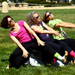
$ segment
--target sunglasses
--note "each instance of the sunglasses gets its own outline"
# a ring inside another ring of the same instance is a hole
[[[49,12],[49,14],[45,17],[48,18],[50,16],[51,12]]]
[[[38,19],[39,18],[39,14],[37,17],[34,17]]]
[[[11,23],[13,19],[12,17],[11,20],[9,22]]]

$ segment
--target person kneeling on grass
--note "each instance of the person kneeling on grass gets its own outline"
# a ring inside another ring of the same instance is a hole
[[[24,64],[28,59],[29,61],[30,55],[31,50],[35,49],[36,50],[40,50],[43,54],[43,51],[48,52],[50,55],[49,59],[50,57],[54,57],[61,60],[65,60],[65,58],[66,57],[62,56],[49,46],[39,39],[37,35],[35,34],[33,30],[31,30],[31,29],[26,22],[22,20],[17,22],[16,24],[13,19],[13,18],[10,17],[10,16],[6,16],[2,19],[1,23],[1,27],[5,28],[6,29],[10,28],[11,26],[10,37],[17,45],[18,46],[10,56],[9,59],[10,64],[7,66],[7,70],[8,69],[12,66],[13,67],[18,68],[22,65],[24,65]],[[34,38],[35,36],[36,40]]]

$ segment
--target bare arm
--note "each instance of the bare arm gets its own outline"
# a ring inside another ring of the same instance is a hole
[[[55,32],[51,32],[47,30],[42,30],[38,28],[35,26],[31,26],[31,28],[35,33],[46,34],[53,34]]]
[[[44,27],[48,30],[51,31],[55,31],[55,30],[49,27],[43,22],[42,22]]]
[[[58,31],[53,30],[53,29],[46,26],[44,27],[49,30],[42,30],[36,27],[37,26],[32,26],[31,28],[35,33],[48,34],[55,34],[56,36],[59,35]]]
[[[23,55],[22,56],[26,58],[27,58],[29,53],[27,51],[21,44],[14,36],[11,36],[11,38],[18,46],[19,47],[20,47],[23,52]]]
[[[42,22],[44,27],[49,31],[54,32],[53,34],[59,37],[61,37],[61,34],[57,31],[56,31],[53,29],[49,27],[43,22]]]
[[[44,46],[46,44],[42,41],[41,41],[34,31],[30,28],[26,22],[24,22],[24,25],[27,30],[35,37],[38,43],[38,45],[40,45]]]
[[[56,27],[60,27],[71,28],[75,28],[75,24],[64,22],[60,23],[58,23],[54,26]]]

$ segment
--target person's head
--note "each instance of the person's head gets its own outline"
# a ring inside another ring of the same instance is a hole
[[[35,12],[32,12],[27,15],[27,20],[26,18],[28,25],[34,25],[40,22],[40,20],[39,13]]]
[[[51,12],[47,11],[45,11],[42,17],[42,21],[46,23],[50,22],[49,21],[49,20],[53,20],[54,18],[53,14]]]
[[[6,29],[11,27],[13,19],[8,15],[9,16],[5,16],[2,20],[1,23],[1,27],[5,28]]]

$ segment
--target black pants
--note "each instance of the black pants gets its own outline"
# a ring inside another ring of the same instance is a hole
[[[54,54],[57,52],[55,50],[46,44],[44,45],[46,46],[38,46],[36,41],[34,40],[24,43],[22,43],[22,44],[29,53],[30,53],[32,49],[40,50],[42,53],[44,57],[43,56],[43,60],[45,56],[47,56],[46,52],[47,53],[49,54],[48,57],[49,58],[45,58],[49,60],[49,59],[54,57]],[[27,56],[29,57],[27,58],[22,57],[23,52],[22,51],[18,46],[10,56],[9,61],[12,66],[16,68],[18,68],[26,62],[29,58],[31,56]]]
[[[65,42],[58,40],[54,39],[51,37],[49,38],[45,40],[44,40],[47,44],[58,52],[62,54],[62,52],[67,51],[68,51],[69,54],[72,50]]]
[[[68,39],[60,40],[64,42],[75,52],[75,39],[74,39],[66,38]]]

